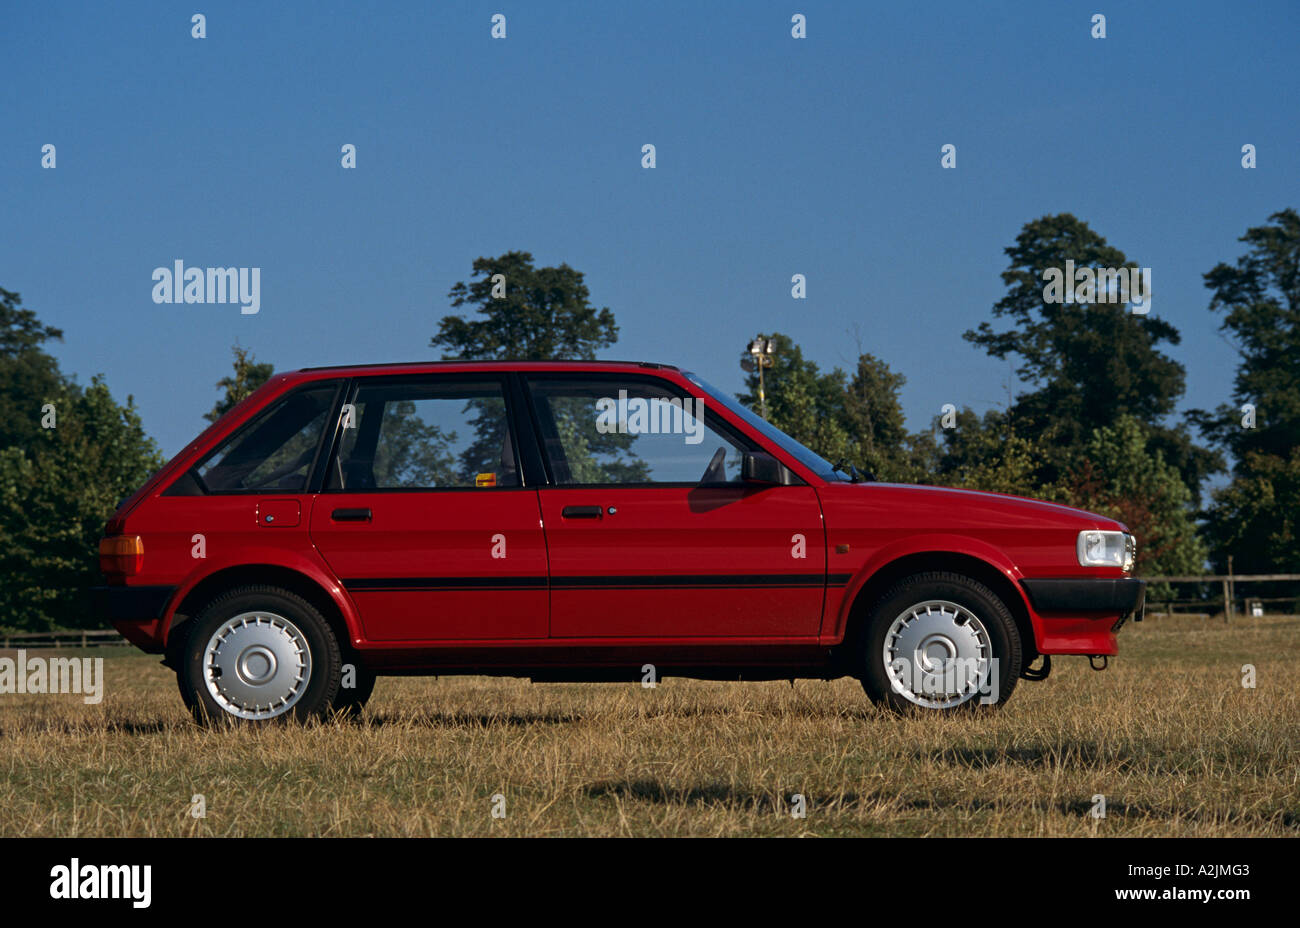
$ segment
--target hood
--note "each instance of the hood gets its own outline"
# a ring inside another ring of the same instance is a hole
[[[856,484],[842,483],[827,484],[824,490],[829,490],[831,496],[844,498],[843,494],[853,494],[852,499],[863,499],[858,494],[887,493],[891,503],[919,512],[939,510],[948,513],[954,521],[966,523],[974,522],[1004,525],[1023,521],[1041,525],[1046,522],[1065,527],[1089,528],[1127,531],[1127,527],[1112,518],[1069,506],[1007,494],[923,485],[865,482]]]

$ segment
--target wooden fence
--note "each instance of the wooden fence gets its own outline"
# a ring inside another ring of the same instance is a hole
[[[1221,583],[1224,621],[1229,622],[1235,614],[1234,606],[1236,595],[1235,587],[1237,583],[1268,582],[1293,582],[1300,581],[1300,574],[1249,574],[1245,575],[1228,573],[1223,575],[1157,576],[1144,578],[1149,584],[1160,583],[1177,583],[1192,584]],[[1284,602],[1295,602],[1298,597],[1286,597],[1282,598],[1271,598],[1267,601]],[[1191,601],[1170,601],[1169,602],[1191,602]]]
[[[128,643],[116,630],[80,630],[32,633],[0,633],[0,648],[6,649],[25,648],[41,649],[80,648],[127,645]]]

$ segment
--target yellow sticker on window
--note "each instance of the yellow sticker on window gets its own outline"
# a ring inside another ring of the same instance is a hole
[[[496,475],[493,471],[486,473],[480,473],[476,475],[476,487],[492,487],[496,486]]]

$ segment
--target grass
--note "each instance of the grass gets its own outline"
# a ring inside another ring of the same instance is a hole
[[[362,721],[236,731],[203,731],[184,713],[172,675],[153,658],[117,648],[76,653],[105,657],[105,697],[99,705],[85,705],[80,696],[0,696],[0,836],[577,835],[696,836],[799,835],[1300,836],[1300,695],[1294,657],[1300,654],[1300,617],[1219,621],[1180,617],[1150,619],[1121,633],[1121,655],[1105,673],[1093,673],[1082,658],[1059,659],[1050,681],[1021,684],[1005,709],[976,716],[899,718],[874,710],[856,682],[721,683],[668,679],[652,690],[626,684],[540,684],[493,678],[382,678]],[[1256,666],[1257,687],[1242,687],[1242,664]],[[792,816],[791,796],[806,796],[806,818]],[[1095,794],[1105,795],[1106,817],[1091,816]],[[190,815],[194,795],[204,796],[206,816]],[[505,818],[491,816],[496,794],[505,796]]]

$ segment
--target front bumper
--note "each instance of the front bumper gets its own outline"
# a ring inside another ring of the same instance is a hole
[[[1070,578],[1052,578],[1022,579],[1021,583],[1035,610],[1041,614],[1088,613],[1119,614],[1119,619],[1112,628],[1117,631],[1131,616],[1134,621],[1141,621],[1144,613],[1146,581],[1135,578],[1109,578],[1074,577]]]

